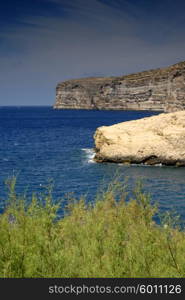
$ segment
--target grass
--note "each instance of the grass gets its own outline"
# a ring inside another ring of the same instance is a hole
[[[170,221],[166,219],[165,224],[157,225],[153,220],[153,216],[157,213],[158,209],[150,203],[150,197],[143,192],[139,183],[134,190],[134,195],[129,201],[125,202],[125,192],[121,184],[113,182],[104,192],[99,193],[93,204],[87,204],[84,199],[77,201],[71,198],[66,207],[64,217],[59,219],[56,215],[61,203],[53,204],[51,190],[41,199],[33,194],[31,203],[26,201],[26,197],[17,196],[15,190],[15,177],[8,183],[9,193],[6,208],[0,216],[0,278],[61,277],[80,277],[84,278],[91,277],[132,277],[185,277],[185,232],[172,225]]]

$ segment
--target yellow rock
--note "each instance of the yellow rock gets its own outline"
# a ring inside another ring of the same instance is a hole
[[[95,160],[99,162],[105,162],[103,161],[125,163],[123,162],[138,163],[142,163],[152,165],[161,163],[167,165],[185,166],[185,111],[177,111],[179,112],[167,113],[168,114],[163,113],[158,115],[137,120],[120,123],[110,126],[99,127],[96,131],[94,136],[95,142],[95,152],[96,150]]]

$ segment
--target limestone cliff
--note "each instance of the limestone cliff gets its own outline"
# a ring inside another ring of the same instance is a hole
[[[145,110],[168,111],[185,110],[185,62],[181,62],[166,68],[151,70],[119,77],[85,78],[73,80],[69,80],[58,84],[56,90],[56,102],[54,106],[55,109],[93,109],[126,110]]]
[[[138,120],[125,122],[110,126],[102,126],[97,129],[94,136],[95,142],[95,148],[96,154],[94,159],[98,162],[108,162],[131,163],[141,163],[149,165],[161,164],[168,165],[185,166],[185,111],[180,111],[166,114],[163,113],[156,116],[149,117]]]

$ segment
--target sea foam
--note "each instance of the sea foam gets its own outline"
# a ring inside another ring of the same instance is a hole
[[[84,148],[80,149],[84,152],[85,152],[88,163],[95,163],[94,159],[93,159],[95,155],[95,151],[91,148]]]

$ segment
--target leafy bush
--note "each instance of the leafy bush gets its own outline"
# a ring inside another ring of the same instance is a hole
[[[120,183],[113,182],[106,191],[99,193],[94,203],[89,204],[82,198],[79,202],[72,198],[68,201],[63,218],[58,218],[57,213],[60,207],[61,203],[54,204],[52,200],[52,194],[50,190],[41,199],[33,194],[30,204],[24,196],[17,196],[15,190],[15,178],[7,182],[10,190],[6,208],[0,216],[0,277],[26,278],[35,277],[86,277],[159,277],[185,277],[185,232],[171,225],[169,220],[159,226],[153,220],[153,216],[157,213],[158,209],[150,203],[150,197],[142,191],[142,187],[138,184],[134,190],[134,195],[129,201],[125,201],[125,190]]]

